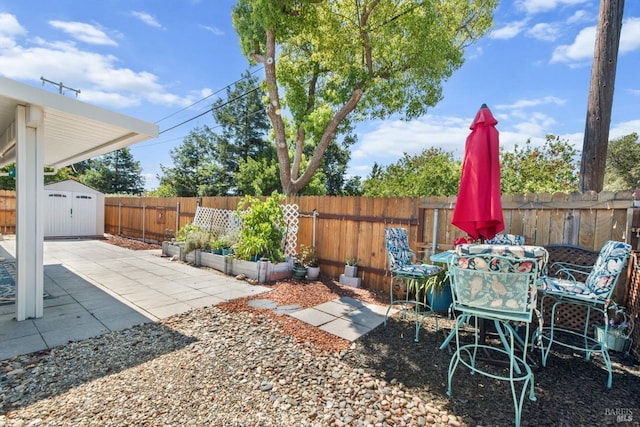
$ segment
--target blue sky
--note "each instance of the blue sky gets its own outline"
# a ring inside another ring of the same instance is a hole
[[[78,99],[158,124],[162,133],[158,138],[132,146],[132,153],[141,164],[148,188],[156,187],[161,164],[171,166],[170,151],[196,126],[215,126],[209,114],[169,131],[163,131],[205,111],[216,98],[225,96],[224,88],[237,80],[251,66],[241,53],[230,15],[234,0],[113,0],[91,1],[58,0],[0,1],[0,75],[41,87],[41,77],[81,90]],[[383,165],[396,162],[405,152],[415,154],[430,146],[439,146],[461,158],[471,122],[481,104],[486,103],[497,118],[502,145],[508,149],[529,139],[535,144],[543,143],[545,134],[552,133],[567,138],[580,150],[583,137],[599,0],[522,0],[499,2],[492,32],[467,50],[465,63],[444,85],[443,100],[422,118],[408,122],[392,119],[363,123],[357,127],[358,143],[353,147],[349,173],[366,177],[375,161]],[[640,2],[627,0],[625,8],[610,136],[614,138],[640,130]],[[46,90],[57,91],[56,85],[44,84]],[[259,77],[264,77],[258,67],[253,67]]]

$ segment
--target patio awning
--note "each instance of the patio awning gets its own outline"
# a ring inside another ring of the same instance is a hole
[[[46,213],[44,206],[44,167],[59,168],[122,148],[158,135],[158,129],[156,125],[82,102],[68,97],[2,77],[0,77],[0,167],[16,162],[16,317],[18,321],[43,316],[43,218]]]
[[[63,95],[15,81],[4,77],[0,77],[0,168],[16,161],[16,143],[14,122],[17,105],[38,107],[43,110],[44,146],[44,166],[58,168],[126,147],[144,140],[157,137],[159,129],[156,125],[79,101]]]

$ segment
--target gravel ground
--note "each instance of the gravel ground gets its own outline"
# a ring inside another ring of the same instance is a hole
[[[437,350],[452,322],[441,317],[437,331],[434,318],[427,318],[418,343],[413,342],[413,323],[398,316],[352,344],[290,317],[248,307],[244,299],[213,307],[199,309],[152,324],[146,324],[41,352],[0,362],[0,426],[316,426],[398,426],[407,425],[492,426],[513,425],[513,407],[508,385],[479,375],[471,376],[460,367],[454,378],[452,398],[445,395],[450,352]],[[536,402],[524,400],[522,426],[559,426],[640,425],[640,369],[629,360],[613,352],[614,368],[613,389],[605,388],[606,374],[598,357],[588,363],[581,357],[552,352],[546,368],[536,371]],[[269,297],[282,304],[296,303],[306,307],[344,295],[379,303],[384,296],[339,285],[330,280],[311,283],[282,282],[274,285]]]

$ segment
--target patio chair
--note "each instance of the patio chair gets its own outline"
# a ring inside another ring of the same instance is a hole
[[[524,245],[525,241],[525,237],[521,235],[509,234],[496,234],[492,239],[488,239],[483,243],[487,244],[508,245],[515,245],[519,246]]]
[[[550,304],[550,325],[539,329],[537,339],[542,355],[542,366],[546,365],[551,348],[555,344],[585,353],[585,357],[588,361],[592,353],[601,354],[608,372],[607,388],[611,388],[612,382],[611,360],[608,352],[607,333],[609,322],[608,311],[617,307],[611,298],[620,273],[624,270],[631,251],[631,245],[616,241],[608,241],[602,248],[593,266],[586,266],[563,262],[553,263],[548,270],[556,272],[556,277],[544,277],[541,283],[542,287],[541,310],[545,314],[546,306]],[[576,316],[584,316],[578,318],[581,329],[576,330],[564,325],[559,326],[555,325],[564,309],[569,310]],[[590,328],[598,320],[605,331],[599,338]]]
[[[424,300],[420,301],[420,295],[427,281],[441,272],[443,268],[422,263],[414,263],[417,259],[415,253],[410,249],[406,229],[402,228],[385,228],[385,244],[389,262],[390,278],[390,303],[385,315],[384,325],[386,326],[388,316],[391,309],[394,305],[401,305],[405,316],[408,309],[413,307],[416,318],[416,331],[414,340],[418,342],[419,331],[424,318],[432,312],[429,306]],[[394,294],[394,287],[401,282],[405,288],[405,297],[396,298]],[[409,299],[412,292],[414,296],[414,300]]]
[[[449,267],[453,298],[453,309],[460,313],[454,327],[456,349],[451,358],[448,373],[447,395],[452,396],[452,380],[459,363],[470,369],[472,374],[478,373],[499,380],[509,381],[514,405],[515,425],[519,427],[524,399],[528,388],[528,399],[535,401],[533,372],[527,361],[527,351],[531,320],[535,310],[540,267],[546,262],[545,249],[531,246],[526,252],[522,246],[495,246],[485,245],[459,245]],[[499,343],[482,341],[479,334],[478,319],[493,323],[499,338]],[[507,365],[506,369],[495,368],[494,363],[478,364],[480,360],[479,353],[494,355]],[[468,323],[476,327],[471,341],[461,332]],[[516,384],[522,384],[521,390],[517,390]]]

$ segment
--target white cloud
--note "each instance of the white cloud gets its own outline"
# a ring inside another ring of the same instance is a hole
[[[596,33],[596,26],[591,26],[582,29],[578,34],[572,44],[568,45],[561,45],[556,48],[552,54],[551,63],[564,62],[573,65],[586,62],[592,60],[594,53]],[[640,49],[640,18],[633,17],[623,21],[619,50],[619,54],[623,54]]]
[[[571,16],[566,20],[567,24],[577,24],[591,22],[594,20],[590,13],[589,13],[585,10],[578,10]]]
[[[212,33],[217,36],[221,36],[224,35],[224,32],[218,28],[204,25],[200,25],[200,27]]]
[[[15,46],[14,37],[24,35],[28,32],[19,24],[19,23],[14,15],[9,14],[5,13],[0,13],[0,49],[9,49]]]
[[[501,104],[494,106],[498,110],[520,110],[525,108],[536,107],[541,105],[550,104],[554,104],[560,106],[565,104],[566,100],[557,97],[551,96],[546,96],[541,98],[525,99],[518,100],[511,104]]]
[[[631,94],[640,96],[640,89],[634,89],[630,90],[630,92]]]
[[[187,107],[200,98],[200,93],[193,93],[182,97],[168,92],[160,82],[158,76],[148,71],[136,71],[129,68],[118,67],[119,59],[113,55],[106,55],[81,49],[73,41],[46,41],[37,37],[30,40],[30,46],[13,45],[0,51],[0,74],[13,79],[39,81],[40,75],[55,81],[62,81],[66,85],[82,90],[79,99],[89,102],[117,108],[133,107],[146,102],[167,106]]]
[[[640,18],[635,17],[624,20],[621,32],[621,37],[619,49],[620,54],[626,53],[640,49]]]
[[[550,62],[554,63],[558,62],[575,63],[593,59],[595,40],[596,26],[590,26],[582,29],[578,34],[572,44],[568,45],[559,45],[554,51]]]
[[[90,24],[80,22],[52,20],[48,23],[53,27],[59,29],[68,34],[75,39],[89,44],[100,45],[109,45],[116,46],[117,43],[98,28]]]
[[[517,21],[509,23],[502,27],[494,30],[489,34],[489,38],[496,39],[505,40],[510,39],[516,36],[521,32],[522,32],[526,24],[526,21]]]
[[[527,31],[527,35],[539,40],[546,41],[555,41],[558,37],[560,33],[560,28],[558,24],[554,23],[538,23],[531,28]]]
[[[0,35],[13,36],[26,34],[27,32],[19,23],[15,16],[7,13],[0,13]]]
[[[156,28],[163,28],[161,24],[157,21],[155,17],[145,12],[136,11],[132,11],[131,14],[133,16],[149,26]]]
[[[516,3],[522,10],[531,15],[535,14],[550,11],[559,7],[576,5],[588,2],[590,0],[521,0]]]
[[[609,136],[609,140],[614,139],[622,137],[628,135],[632,133],[640,133],[640,119],[632,120],[615,124],[611,126]]]

